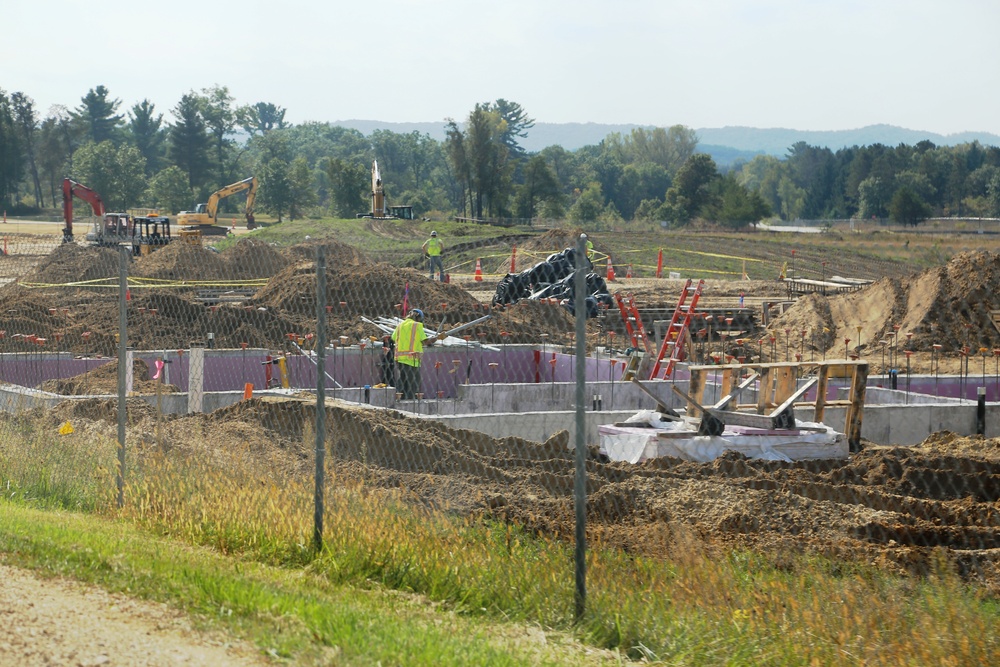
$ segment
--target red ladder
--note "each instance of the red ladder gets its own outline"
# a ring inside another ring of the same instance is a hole
[[[692,289],[692,280],[688,279],[685,285],[668,327],[666,331],[649,379],[655,379],[660,375],[661,363],[664,357],[668,357],[667,363],[663,367],[662,380],[672,376],[676,363],[684,360],[684,342],[687,337],[691,318],[704,287],[704,280],[699,280],[696,287]]]
[[[627,332],[631,340],[633,349],[639,350],[640,340],[642,344],[642,348],[648,356],[653,354],[653,346],[646,334],[632,294],[623,295],[616,292],[614,297],[619,309]]]

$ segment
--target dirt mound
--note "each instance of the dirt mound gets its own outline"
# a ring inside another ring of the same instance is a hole
[[[199,281],[231,279],[229,266],[219,253],[207,247],[179,242],[174,242],[146,256],[137,257],[129,271],[131,276],[164,280],[195,280]]]
[[[587,458],[588,539],[632,553],[661,557],[675,547],[671,536],[679,531],[697,535],[709,545],[758,549],[779,556],[795,551],[881,564],[894,571],[927,574],[942,553],[961,575],[1000,593],[1000,538],[995,529],[995,505],[1000,499],[995,481],[1000,469],[1000,439],[964,438],[940,432],[918,447],[867,446],[848,460],[815,460],[789,463],[748,459],[732,452],[708,464],[658,458],[638,465],[605,462],[592,450]],[[362,478],[367,486],[396,490],[416,503],[452,512],[516,523],[550,536],[574,535],[573,457],[565,431],[542,444],[511,437],[499,439],[394,412],[330,401],[327,406],[328,460],[341,478]],[[190,447],[241,447],[283,468],[310,476],[315,405],[310,400],[254,398],[205,415],[179,417],[170,426],[175,437],[205,441]]]
[[[272,246],[260,240],[251,238],[245,238],[240,240],[232,247],[223,252],[222,255],[229,269],[230,279],[238,280],[242,279],[269,278],[275,275],[287,267],[290,262],[290,258],[282,254]]]
[[[284,250],[284,254],[288,259],[290,263],[299,263],[305,261],[314,261],[316,257],[316,249],[322,245],[328,265],[351,266],[370,264],[374,261],[362,251],[352,246],[330,239],[315,240],[293,245]]]
[[[82,399],[62,401],[50,410],[36,409],[22,414],[31,423],[48,423],[55,427],[68,421],[76,428],[84,427],[87,421],[113,425],[117,424],[118,416],[118,403],[116,398],[103,399],[99,398],[86,398]],[[141,398],[126,398],[126,421],[128,426],[136,426],[144,421],[155,420],[157,416],[156,408]]]
[[[401,307],[405,298],[410,307],[419,307],[424,311],[426,325],[435,329],[442,323],[468,322],[484,315],[487,309],[459,285],[432,281],[415,269],[402,269],[386,264],[375,263],[349,267],[327,264],[327,285],[328,325],[339,335],[347,335],[352,341],[371,335],[382,336],[378,329],[361,321],[362,316],[369,318],[401,316]],[[284,313],[305,325],[314,321],[316,310],[316,274],[314,262],[304,262],[286,268],[260,289],[248,306]]]
[[[966,252],[958,255],[946,265],[903,279],[884,278],[859,291],[831,296],[813,295],[803,297],[769,326],[770,334],[780,337],[786,328],[794,331],[807,330],[806,347],[813,350],[848,350],[872,355],[887,345],[910,350],[930,352],[934,344],[941,345],[941,353],[954,353],[966,347],[975,355],[981,347],[991,350],[1000,345],[1000,333],[993,324],[990,310],[1000,309],[1000,255],[990,252]]]
[[[65,395],[110,394],[116,394],[118,390],[118,361],[115,359],[94,369],[73,377],[47,380],[37,387],[44,391]],[[151,379],[149,367],[144,360],[135,359],[133,363],[133,391],[145,394],[155,394],[159,383],[161,393],[179,392],[179,388],[171,384],[160,383]]]
[[[83,246],[72,243],[66,243],[58,246],[37,265],[31,273],[24,277],[23,282],[34,283],[59,284],[113,278],[118,277],[120,260],[117,250],[92,246]]]
[[[526,241],[518,247],[519,251],[531,253],[539,253],[545,255],[561,251],[567,248],[575,248],[580,234],[585,233],[580,229],[573,230],[565,229],[553,229]]]

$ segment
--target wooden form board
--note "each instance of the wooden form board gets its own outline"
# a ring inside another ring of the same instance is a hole
[[[844,430],[851,450],[856,452],[860,447],[861,430],[868,370],[868,363],[860,360],[834,360],[825,361],[762,363],[688,366],[691,374],[689,396],[699,404],[705,405],[704,394],[709,374],[720,375],[720,394],[724,396],[730,393],[746,374],[759,373],[757,402],[752,404],[730,402],[727,409],[737,411],[751,411],[760,415],[768,414],[783,404],[796,393],[798,378],[815,374],[817,391],[815,400],[794,403],[795,407],[812,406],[814,410],[813,421],[822,423],[826,406],[847,406]],[[835,367],[850,367],[852,380],[848,400],[826,401],[826,395],[830,370]],[[686,409],[690,416],[700,416],[700,412],[696,406],[689,404]]]

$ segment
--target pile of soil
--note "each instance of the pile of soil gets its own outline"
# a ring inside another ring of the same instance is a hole
[[[293,245],[284,250],[283,254],[287,257],[290,263],[296,263],[306,261],[314,261],[316,257],[316,251],[318,247],[323,247],[326,260],[328,265],[348,266],[356,266],[369,264],[373,262],[366,253],[352,246],[330,239],[308,241]]]
[[[231,274],[229,265],[219,253],[209,247],[178,242],[174,242],[145,256],[136,257],[129,269],[130,276],[163,280],[193,280],[202,281],[230,279]]]
[[[58,245],[26,276],[21,280],[28,283],[59,284],[114,278],[119,275],[120,257],[115,249],[92,246],[82,246],[70,243]]]
[[[902,279],[884,278],[857,292],[828,296],[816,294],[803,297],[770,325],[770,334],[783,339],[785,328],[795,332],[806,331],[805,344],[807,350],[842,352],[876,359],[886,347],[914,351],[913,366],[926,372],[934,344],[941,347],[935,352],[939,357],[954,356],[964,348],[975,358],[983,347],[989,357],[1000,344],[1000,332],[993,323],[991,311],[1000,309],[1000,254],[977,251],[958,254],[947,265]]]
[[[226,250],[223,255],[229,269],[228,280],[238,280],[260,278],[269,278],[279,273],[293,261],[287,254],[283,254],[269,244],[253,238],[245,238],[240,240],[232,247]]]
[[[91,370],[73,377],[46,380],[37,387],[41,390],[62,395],[116,394],[118,390],[118,360],[114,359]],[[180,391],[177,386],[152,380],[148,364],[143,359],[135,359],[133,363],[133,392],[152,395],[156,393],[158,384],[161,393],[174,393]]]
[[[585,232],[581,229],[572,230],[566,229],[552,229],[538,236],[533,237],[525,241],[519,246],[519,250],[529,252],[549,254],[569,248],[575,248],[580,235]]]
[[[1000,536],[996,529],[996,505],[1000,498],[1000,439],[961,438],[943,431],[914,448],[869,445],[846,460],[816,460],[789,463],[748,459],[732,452],[708,464],[661,458],[636,465],[606,462],[590,450],[587,470],[589,543],[654,557],[668,556],[694,534],[709,549],[721,546],[757,549],[782,559],[790,553],[818,554],[880,566],[899,573],[928,574],[941,556],[969,581],[1000,595]],[[330,401],[327,406],[328,460],[336,480],[363,479],[366,486],[391,490],[415,503],[462,515],[512,522],[544,535],[563,538],[574,535],[574,464],[566,431],[541,444],[513,437],[500,439],[395,412]],[[265,397],[246,400],[209,414],[179,416],[162,423],[165,439],[176,452],[230,450],[255,456],[268,469],[306,476],[313,472],[311,427],[315,417],[313,401]],[[156,416],[147,407],[130,404],[133,438],[154,432]],[[100,417],[97,405],[73,407],[77,411],[90,410],[112,428],[113,405]],[[57,410],[53,424],[69,417]]]

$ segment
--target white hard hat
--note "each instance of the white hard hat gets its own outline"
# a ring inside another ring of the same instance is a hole
[[[431,236],[437,236],[437,232],[436,231],[432,231],[431,234]]]
[[[585,239],[588,238],[587,235],[588,234],[582,233],[581,236],[581,238]]]

